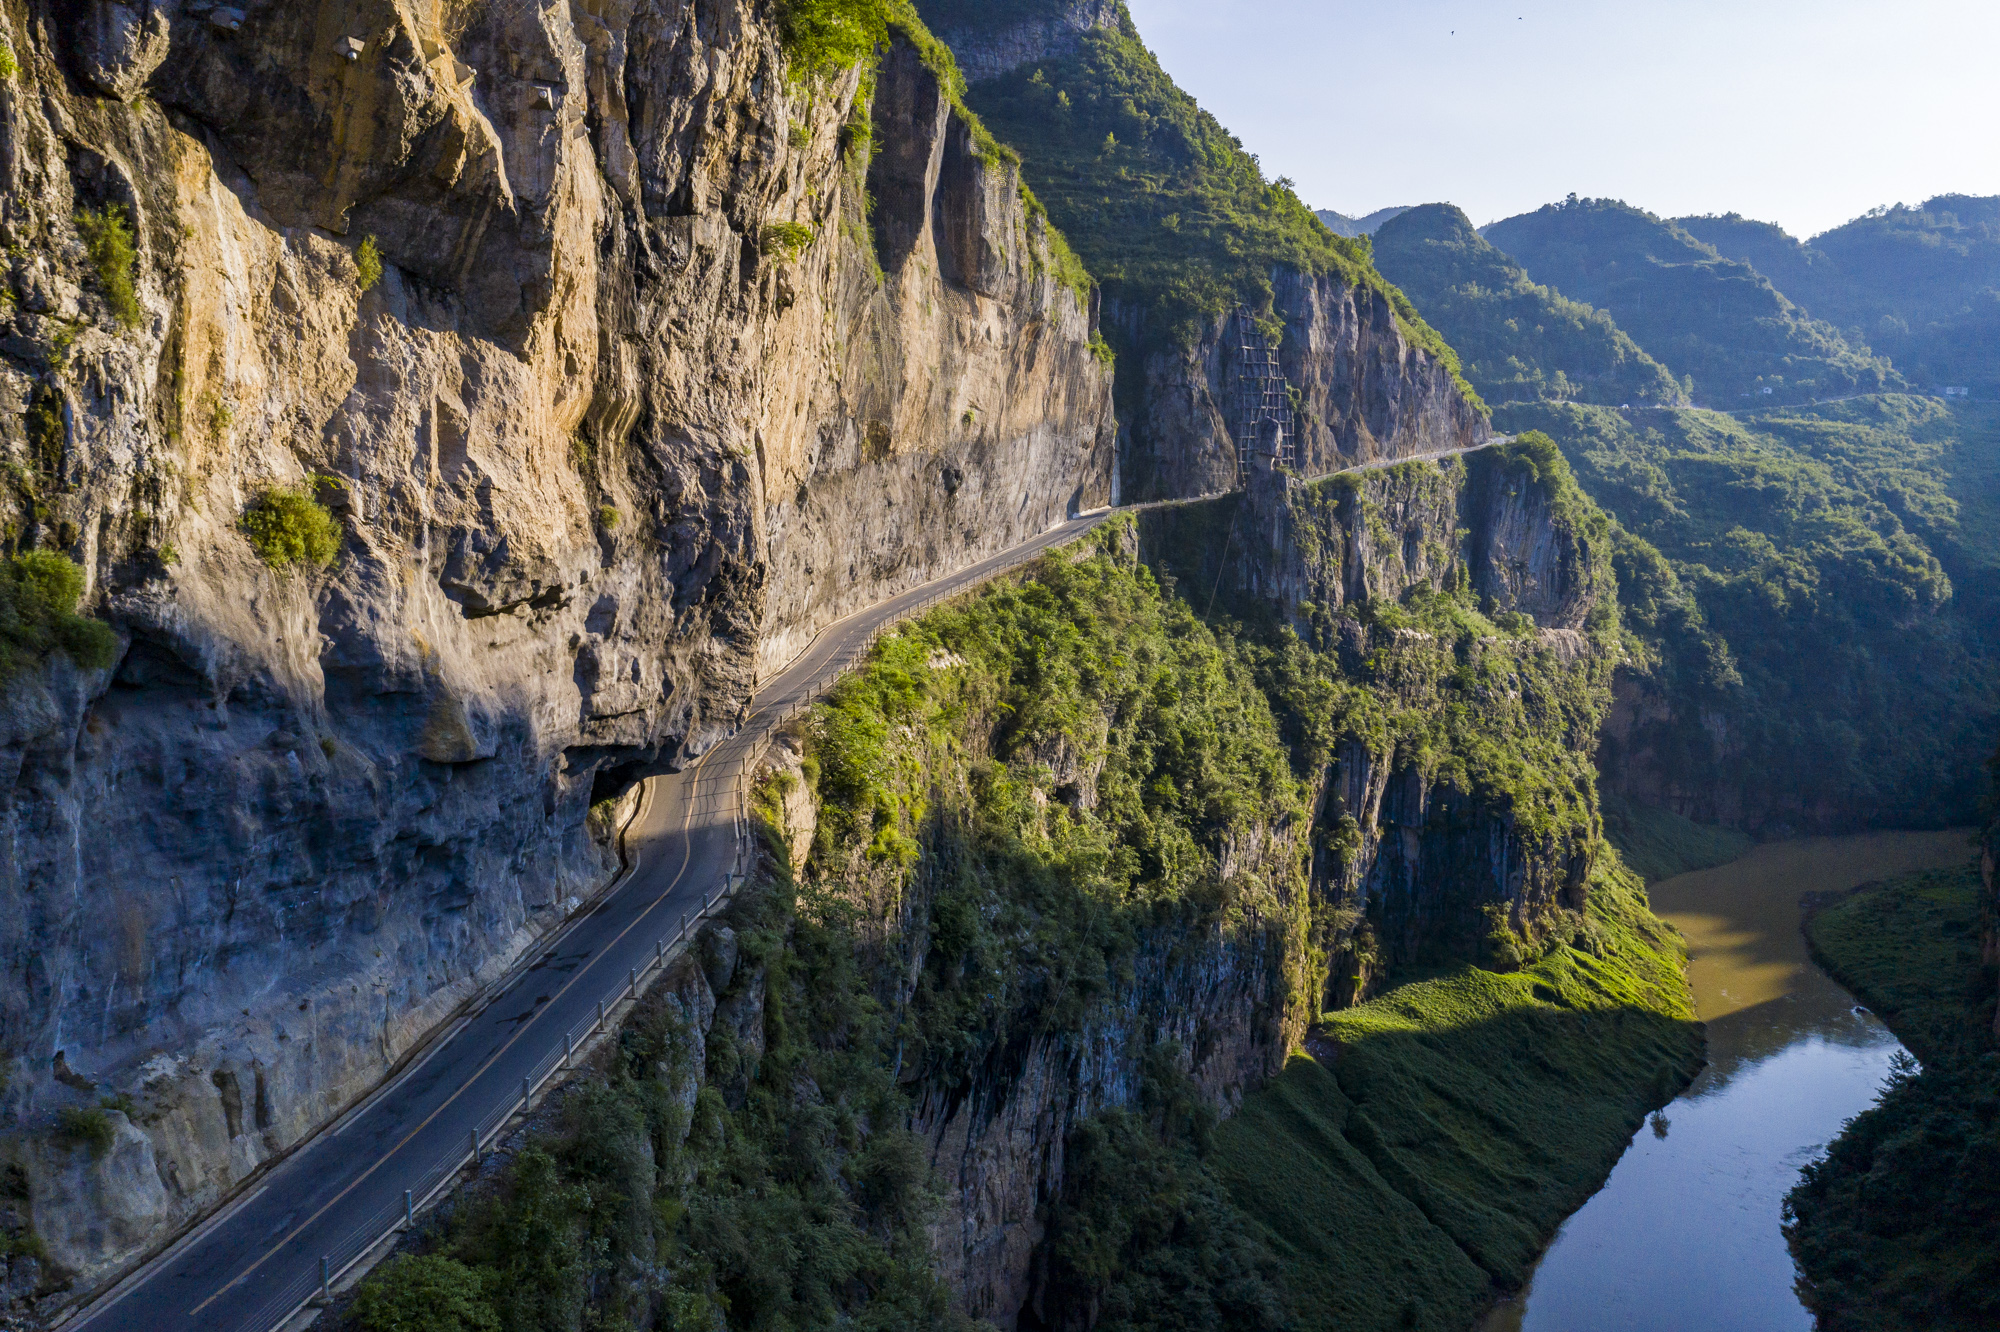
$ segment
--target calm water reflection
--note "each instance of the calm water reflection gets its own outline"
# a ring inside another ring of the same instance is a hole
[[[1490,1332],[1806,1332],[1813,1322],[1792,1291],[1794,1268],[1779,1228],[1781,1203],[1801,1167],[1821,1153],[1845,1120],[1870,1105],[1900,1045],[1876,1019],[1809,962],[1799,928],[1799,899],[1805,892],[1838,890],[1891,874],[1963,864],[1969,854],[1963,831],[1819,838],[1762,846],[1730,865],[1653,885],[1652,902],[1690,940],[1690,980],[1708,1031],[1710,1064],[1684,1094],[1639,1132],[1604,1187],[1563,1226],[1522,1298],[1498,1308],[1484,1326]]]

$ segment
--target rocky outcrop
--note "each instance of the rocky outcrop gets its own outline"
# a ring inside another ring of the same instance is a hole
[[[160,1241],[378,1079],[412,1044],[611,877],[616,798],[643,774],[699,752],[734,719],[758,679],[834,616],[997,551],[1108,495],[1112,437],[1108,370],[1092,355],[1089,300],[1062,284],[1010,163],[981,153],[915,52],[899,44],[858,112],[856,75],[812,85],[790,74],[765,8],[745,0],[610,0],[558,7],[366,3],[344,10],[172,0],[32,0],[3,16],[21,71],[0,94],[0,228],[9,247],[0,382],[28,414],[0,417],[8,549],[58,548],[84,566],[92,607],[121,634],[114,668],[80,673],[60,657],[9,683],[0,717],[3,1116],[52,1268],[89,1282]],[[315,493],[339,519],[342,547],[332,567],[267,568],[238,529],[246,504],[275,487]],[[137,263],[83,243],[76,217],[123,211]],[[52,1135],[62,1110],[104,1117],[109,1147]]]
[[[1489,437],[1486,418],[1465,399],[1444,364],[1408,340],[1386,296],[1365,286],[1350,286],[1335,276],[1308,276],[1282,269],[1274,274],[1273,312],[1284,328],[1275,350],[1293,406],[1296,471],[1314,477],[1366,462],[1470,448]],[[1121,386],[1120,498],[1127,503],[1215,494],[1237,488],[1245,426],[1238,394],[1244,331],[1236,315],[1211,321],[1192,347],[1159,348],[1142,313],[1106,301],[1105,322],[1121,331],[1123,345],[1141,349],[1137,376]]]
[[[1304,482],[1263,455],[1254,465],[1246,495],[1146,514],[1140,542],[1148,562],[1195,597],[1244,617],[1273,615],[1338,663],[1337,674],[1373,696],[1339,728],[1317,788],[1312,877],[1315,917],[1330,922],[1326,1003],[1357,1003],[1394,966],[1469,958],[1509,961],[1509,949],[1528,947],[1583,907],[1598,831],[1588,774],[1615,660],[1592,630],[1593,611],[1613,595],[1607,531],[1600,513],[1579,505],[1566,476],[1541,476],[1506,451],[1493,450]],[[1479,607],[1513,631],[1449,636],[1404,621],[1398,603],[1444,593]],[[1466,763],[1490,744],[1516,752],[1516,772]]]
[[[936,0],[926,5],[933,29],[951,48],[969,83],[995,77],[1035,62],[1066,57],[1077,50],[1082,35],[1094,30],[1115,30],[1121,21],[1118,0],[1064,0],[1023,17],[1011,25],[994,27],[988,15],[974,15],[975,22],[960,22],[963,9],[981,4],[983,0]]]

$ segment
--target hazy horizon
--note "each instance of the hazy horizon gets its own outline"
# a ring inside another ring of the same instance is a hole
[[[1127,0],[1143,35],[1172,76],[1259,155],[1269,176],[1290,176],[1305,203],[1359,217],[1383,207],[1452,201],[1482,226],[1571,194],[1620,198],[1663,216],[1739,212],[1808,238],[1882,205],[1915,204],[1940,194],[2000,194],[2000,142],[1978,128],[2000,119],[2000,83],[1982,70],[1980,53],[2000,47],[2000,7],[1918,0],[1894,6],[1848,0],[1606,5],[1444,0],[1381,7],[1275,0],[1255,10],[1203,0]]]

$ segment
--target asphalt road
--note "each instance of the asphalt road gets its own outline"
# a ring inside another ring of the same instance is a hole
[[[571,1044],[580,1046],[656,966],[676,955],[682,932],[693,933],[730,885],[746,835],[740,820],[742,784],[773,729],[864,653],[880,630],[948,596],[964,592],[1109,518],[1107,511],[1074,519],[1000,555],[835,622],[757,693],[741,727],[681,771],[649,780],[626,834],[628,873],[477,1007],[440,1035],[397,1076],[275,1166],[250,1190],[66,1324],[65,1332],[271,1332],[319,1292],[324,1274],[335,1281],[413,1209],[451,1184],[478,1144],[488,1144],[522,1106],[525,1094],[558,1071]],[[1416,459],[1386,459],[1350,470],[1366,470]]]
[[[566,1039],[581,1045],[595,1026],[601,1000],[613,1011],[632,983],[674,952],[684,918],[691,933],[736,869],[741,838],[739,788],[773,728],[867,649],[880,629],[1081,534],[1109,516],[1101,513],[1069,522],[1001,555],[848,617],[824,630],[801,656],[758,691],[744,725],[681,772],[650,779],[625,837],[630,866],[624,878],[538,951],[533,960],[376,1093],[274,1167],[258,1185],[67,1325],[82,1332],[270,1332],[319,1292],[323,1257],[333,1279],[381,1239],[413,1207],[452,1181],[471,1155],[474,1134],[487,1143],[521,1105],[525,1079],[538,1087],[562,1062]]]

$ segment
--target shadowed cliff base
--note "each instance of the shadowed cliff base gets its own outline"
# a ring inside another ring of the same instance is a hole
[[[1631,881],[1601,877],[1592,890],[1593,937],[1561,945],[1519,973],[1498,974],[1467,967],[1410,979],[1362,1007],[1326,1016],[1302,1054],[1218,1132],[1214,1162],[1233,1199],[1278,1256],[1296,1327],[1463,1329],[1498,1292],[1518,1287],[1561,1221],[1599,1187],[1648,1111],[1669,1101],[1702,1065],[1702,1035],[1680,978],[1680,943],[1649,913]]]

